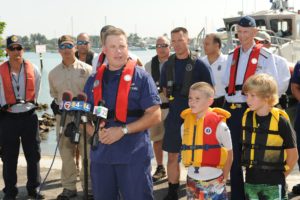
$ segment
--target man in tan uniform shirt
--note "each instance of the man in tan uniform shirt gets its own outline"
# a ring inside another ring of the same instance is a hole
[[[71,36],[64,35],[58,39],[59,52],[62,57],[62,62],[49,72],[49,76],[50,94],[54,99],[57,105],[61,102],[63,93],[66,91],[71,91],[74,97],[83,91],[84,86],[87,79],[91,73],[93,67],[83,62],[78,60],[75,56],[75,43]],[[56,125],[57,135],[57,141],[60,137],[59,145],[59,149],[62,161],[61,181],[64,189],[62,193],[58,195],[57,199],[69,199],[77,195],[76,186],[76,182],[77,172],[74,157],[74,151],[76,147],[76,144],[71,143],[70,139],[63,134],[59,135],[59,129],[60,115],[56,113],[57,127]],[[84,158],[83,153],[83,137],[80,137],[79,148],[80,153],[82,158]],[[67,116],[65,126],[70,122],[74,120],[72,116]],[[83,175],[83,170],[81,170],[80,177],[82,185],[84,185]],[[88,156],[90,147],[88,143]],[[91,184],[89,184],[89,188],[91,188]]]

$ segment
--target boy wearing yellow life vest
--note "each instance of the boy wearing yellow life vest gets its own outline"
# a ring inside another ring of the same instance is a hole
[[[188,103],[190,108],[185,110],[181,113],[181,117],[184,119],[182,145],[181,155],[183,164],[188,167],[187,184],[187,199],[189,200],[220,199],[224,200],[228,199],[226,191],[226,180],[232,164],[232,146],[230,132],[225,122],[226,119],[230,117],[230,113],[220,108],[210,108],[214,98],[214,89],[208,83],[202,82],[197,82],[190,87]]]
[[[245,83],[243,87],[243,91],[246,96],[246,100],[249,107],[245,112],[242,121],[243,132],[242,135],[242,165],[246,167],[246,173],[245,194],[247,200],[262,199],[271,199],[276,200],[287,199],[287,195],[285,189],[285,179],[292,170],[297,161],[298,155],[296,144],[295,134],[289,122],[289,117],[284,111],[274,107],[278,102],[278,90],[276,82],[270,75],[264,74],[258,74],[250,77]]]

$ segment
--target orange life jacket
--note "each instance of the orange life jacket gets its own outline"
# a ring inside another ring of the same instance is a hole
[[[216,131],[217,127],[220,122],[225,120],[230,117],[230,113],[220,108],[213,108],[206,112],[205,116],[197,120],[196,115],[191,112],[191,109],[187,109],[182,112],[181,116],[184,120],[184,132],[182,142],[182,148],[181,152],[182,160],[183,164],[187,167],[191,165],[195,167],[207,166],[219,168],[223,168],[225,163],[227,159],[227,150],[219,144],[216,135]]]
[[[238,46],[234,51],[232,62],[230,70],[230,75],[229,84],[227,88],[227,92],[229,96],[234,95],[235,95],[237,89],[238,90],[242,90],[242,85],[236,85],[236,79],[238,66],[240,53],[240,46]],[[260,54],[260,50],[262,47],[262,45],[260,44],[256,44],[253,48],[248,60],[246,71],[244,77],[243,83],[252,75],[254,75],[257,67],[259,54]]]
[[[17,102],[13,87],[12,80],[10,72],[9,65],[8,61],[0,65],[0,75],[2,79],[3,85],[4,93],[6,104],[6,105],[10,106],[16,104]],[[35,100],[35,82],[34,69],[33,65],[29,62],[25,60],[24,61],[24,77],[25,83],[24,81],[25,87],[25,102],[34,102]]]
[[[129,94],[135,67],[136,65],[136,61],[130,60],[128,60],[128,61],[124,68],[123,68],[119,83],[115,108],[115,119],[121,122],[126,123],[128,107],[128,98]],[[104,71],[106,70],[106,65],[102,63],[101,67],[98,68],[97,73],[95,79],[99,84],[97,84],[94,88],[94,105],[98,105],[98,104],[102,99],[102,83]]]

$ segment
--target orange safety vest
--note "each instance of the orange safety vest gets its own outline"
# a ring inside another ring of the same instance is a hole
[[[187,109],[182,112],[181,116],[184,120],[184,130],[182,142],[182,148],[181,152],[182,160],[183,164],[187,167],[191,165],[195,167],[207,166],[219,168],[223,168],[225,163],[227,159],[227,150],[219,144],[216,135],[216,131],[217,127],[220,122],[225,120],[230,117],[230,113],[220,108],[213,108],[206,112],[205,116],[197,120],[196,115],[191,112],[191,109]]]
[[[136,65],[136,61],[130,60],[128,60],[128,61],[124,68],[123,68],[119,83],[115,108],[115,119],[121,122],[126,123],[128,107],[128,98],[129,94],[135,67]],[[96,74],[95,81],[99,83],[94,88],[94,105],[98,105],[98,104],[102,99],[102,83],[104,71],[106,70],[106,65],[102,64],[98,69]]]
[[[8,61],[0,65],[0,75],[2,79],[3,85],[4,93],[6,104],[6,105],[10,106],[16,104],[17,102],[12,83],[12,80],[10,72],[9,65]],[[32,64],[28,61],[24,60],[24,76],[25,83],[24,81],[25,87],[25,101],[28,102],[34,102],[35,98],[35,83],[34,68]]]
[[[229,96],[235,95],[237,89],[238,90],[242,90],[242,85],[236,85],[236,79],[238,66],[240,51],[240,46],[238,46],[234,51],[232,62],[230,70],[230,75],[229,84],[227,88],[227,92]],[[246,71],[244,77],[243,83],[252,75],[254,75],[257,67],[259,54],[260,54],[260,50],[262,47],[262,45],[260,44],[256,44],[253,48],[248,60]]]

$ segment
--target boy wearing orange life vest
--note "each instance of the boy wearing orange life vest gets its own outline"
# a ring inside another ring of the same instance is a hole
[[[297,161],[298,155],[296,144],[296,139],[295,134],[289,122],[288,116],[284,111],[273,107],[278,101],[277,83],[272,76],[265,74],[258,74],[250,77],[245,83],[243,87],[243,91],[246,96],[246,100],[249,107],[245,112],[242,121],[242,165],[246,167],[246,172],[245,195],[247,200],[262,199],[287,199],[285,188],[285,179],[292,170]]]
[[[182,155],[182,163],[188,168],[187,183],[187,199],[192,200],[197,199],[220,199],[224,200],[228,199],[226,191],[226,182],[232,163],[232,146],[230,132],[225,122],[226,118],[230,118],[230,113],[220,108],[210,108],[214,98],[214,89],[208,83],[202,82],[197,82],[190,87],[188,103],[190,108],[185,110],[181,113],[181,117],[184,119],[181,156]]]

